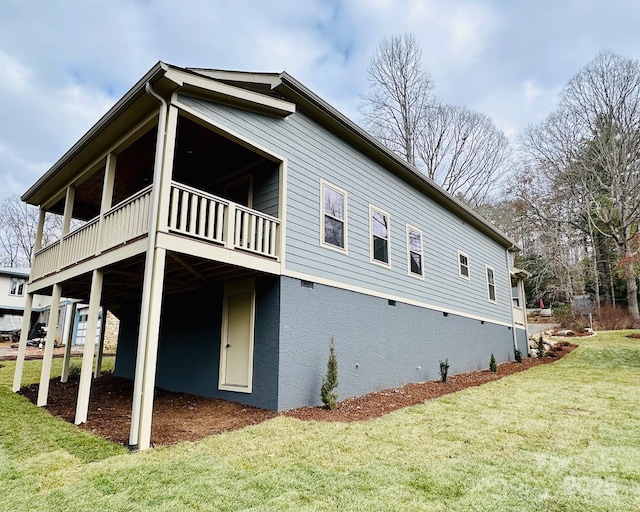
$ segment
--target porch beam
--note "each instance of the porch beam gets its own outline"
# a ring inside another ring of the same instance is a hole
[[[51,369],[53,353],[55,342],[55,338],[58,321],[62,286],[58,283],[53,286],[48,325],[48,330],[45,343],[37,401],[37,405],[41,407],[47,404],[49,386],[51,375]]]
[[[23,321],[22,325],[18,351],[14,373],[14,377],[12,391],[17,392],[20,390],[24,365],[28,336],[31,324],[31,319],[33,299],[33,294],[27,292],[23,314]]]
[[[88,314],[87,323],[87,333],[84,346],[81,372],[74,423],[78,425],[87,421],[93,362],[95,342],[95,335],[101,299],[103,280],[103,272],[100,270],[94,270],[92,275]]]

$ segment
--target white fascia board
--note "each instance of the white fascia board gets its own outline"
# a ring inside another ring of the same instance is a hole
[[[188,86],[194,87],[219,96],[224,100],[225,98],[229,103],[243,105],[247,108],[266,112],[279,117],[286,117],[296,112],[296,105],[291,102],[268,96],[245,89],[225,84],[209,78],[186,72],[171,67],[164,76],[181,87]]]
[[[259,84],[273,89],[281,83],[280,73],[267,73],[240,71],[235,71],[199,68],[184,68],[190,71],[218,80],[228,81],[251,84]]]

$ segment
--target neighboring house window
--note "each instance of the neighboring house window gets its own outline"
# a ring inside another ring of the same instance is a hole
[[[471,278],[470,277],[469,266],[469,258],[467,254],[458,250],[459,273],[460,277],[467,279]]]
[[[11,279],[9,294],[11,296],[23,296],[24,292],[24,286],[27,280],[15,277]]]
[[[511,280],[512,294],[513,307],[521,308],[520,307],[520,301],[519,286],[518,281],[512,278]]]
[[[370,222],[371,244],[371,261],[388,266],[390,265],[389,249],[390,231],[390,219],[389,214],[375,207],[370,205]]]
[[[423,273],[423,252],[422,231],[407,224],[407,241],[408,263],[408,271],[410,275],[421,278],[424,278]]]
[[[487,265],[486,269],[488,296],[489,301],[496,302],[496,292],[494,274],[494,269]]]
[[[323,181],[321,186],[322,216],[322,244],[330,248],[341,250],[346,252],[346,218],[347,196],[346,192],[335,186]]]

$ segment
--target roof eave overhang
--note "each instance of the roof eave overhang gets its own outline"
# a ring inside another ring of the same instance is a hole
[[[138,122],[158,109],[158,101],[146,93],[145,84],[150,83],[159,94],[168,100],[177,91],[189,95],[199,96],[239,108],[246,109],[272,116],[283,118],[295,112],[296,107],[294,103],[216,81],[213,77],[206,77],[159,61],[68,151],[22,195],[22,200],[34,205],[43,205],[63,187],[91,164],[112,144]]]
[[[143,101],[147,96],[144,85],[148,82],[154,85],[161,80],[169,66],[162,62],[158,62],[88,131],[43,175],[22,195],[21,200],[36,205],[44,204],[48,195],[45,190],[54,178],[59,177],[61,181],[68,177],[65,172],[63,176],[59,175],[66,167],[84,151],[94,144],[99,137],[103,137],[110,129],[118,131],[118,120],[124,121],[123,116],[127,112],[139,117],[140,112],[150,111],[157,107],[157,101],[149,97],[147,101]],[[139,108],[133,109],[134,105]]]

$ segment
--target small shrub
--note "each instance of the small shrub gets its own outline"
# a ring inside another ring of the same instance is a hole
[[[544,336],[540,335],[537,345],[537,358],[541,360],[544,356],[546,351],[544,342],[543,337]]]
[[[441,360],[439,361],[441,380],[444,383],[446,383],[449,366],[448,359],[444,359],[446,360]]]
[[[323,381],[321,389],[321,396],[322,402],[331,410],[336,409],[338,396],[334,390],[338,385],[338,368],[333,336],[330,342],[330,353],[327,365],[327,372]]]
[[[73,379],[78,378],[80,377],[81,371],[81,365],[78,363],[73,362],[75,363],[70,364],[68,372],[68,377]]]
[[[599,313],[594,316],[593,321],[595,330],[619,330],[633,327],[633,322],[626,308],[619,307],[611,305],[603,305],[600,309]]]
[[[491,355],[489,369],[493,372],[497,372],[497,365],[494,354],[492,353]]]
[[[522,354],[520,350],[519,349],[515,349],[515,360],[516,362],[521,363],[522,361]]]

